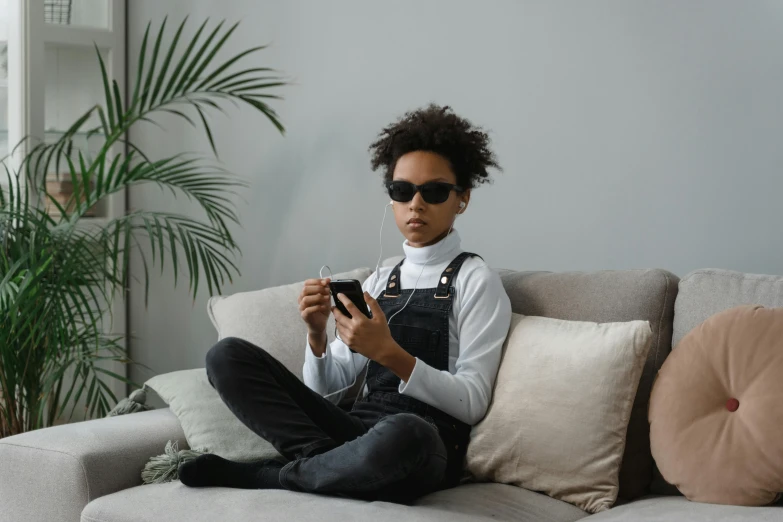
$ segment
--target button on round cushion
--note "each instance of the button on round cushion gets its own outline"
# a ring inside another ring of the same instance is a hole
[[[775,502],[783,491],[783,308],[765,308],[759,305],[744,305],[715,314],[686,335],[674,349],[660,369],[652,390],[649,409],[650,433],[652,454],[664,478],[676,486],[689,500],[708,503],[759,506]]]

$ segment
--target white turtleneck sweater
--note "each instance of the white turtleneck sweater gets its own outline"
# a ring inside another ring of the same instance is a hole
[[[399,388],[400,393],[420,400],[470,425],[474,425],[483,418],[487,410],[500,361],[502,349],[511,322],[511,305],[499,275],[479,257],[469,257],[464,262],[454,282],[455,292],[449,320],[449,371],[440,371],[417,358],[412,374],[407,382],[401,381]],[[351,352],[345,343],[338,338],[328,345],[323,357],[316,357],[307,341],[303,377],[306,385],[323,396],[350,386],[368,361],[363,355]],[[414,247],[403,241],[403,248],[406,258],[401,267],[401,289],[412,289],[421,272],[417,288],[436,288],[439,277],[451,261],[462,251],[458,231],[452,230],[451,234],[437,243],[426,247]],[[384,289],[393,267],[382,267],[361,284],[376,300]],[[340,392],[327,397],[333,402],[338,403],[345,392]]]

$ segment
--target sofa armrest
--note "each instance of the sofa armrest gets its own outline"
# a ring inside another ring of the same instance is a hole
[[[82,510],[90,501],[105,495],[142,484],[141,471],[151,457],[163,454],[167,440],[179,440],[180,450],[188,447],[179,420],[168,407],[154,410],[51,427],[0,439],[0,522],[22,522],[46,520],[79,521]]]

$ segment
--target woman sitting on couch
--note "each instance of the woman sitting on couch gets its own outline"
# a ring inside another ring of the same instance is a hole
[[[498,168],[487,134],[445,107],[431,106],[409,113],[384,129],[371,147],[373,169],[382,168],[396,223],[403,236],[404,259],[394,267],[380,268],[361,285],[373,318],[366,317],[343,293],[337,296],[351,314],[350,318],[331,305],[327,278],[306,280],[298,305],[308,330],[303,383],[262,348],[236,338],[224,339],[211,348],[206,357],[207,376],[226,404],[243,423],[274,446],[287,459],[239,463],[208,453],[180,466],[179,475],[183,484],[194,487],[273,488],[407,503],[421,495],[459,484],[470,430],[487,411],[511,317],[511,305],[499,277],[477,254],[461,251],[459,234],[453,227],[456,216],[466,211],[472,188],[488,180],[488,167]],[[365,384],[348,410],[337,404],[366,364]],[[327,345],[326,323],[333,311],[340,338]]]

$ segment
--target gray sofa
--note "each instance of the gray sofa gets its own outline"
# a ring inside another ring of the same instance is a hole
[[[657,476],[650,451],[647,408],[654,376],[671,349],[690,330],[712,314],[739,304],[756,303],[769,307],[783,306],[783,278],[707,269],[694,271],[681,279],[664,269],[557,273],[499,270],[516,313],[598,322],[648,320],[655,336],[634,404],[621,475],[620,501],[613,509],[591,516],[575,507],[543,495],[512,486],[497,484],[467,484],[420,498],[414,506],[358,501],[283,491],[239,490],[221,488],[189,489],[177,481],[159,485],[141,485],[140,471],[151,456],[160,454],[168,439],[178,439],[184,447],[184,434],[177,419],[168,408],[123,416],[53,427],[0,440],[0,522],[62,521],[111,522],[211,521],[308,521],[319,522],[363,520],[374,522],[500,520],[565,522],[588,518],[594,522],[623,521],[641,522],[714,521],[783,521],[783,506],[752,508],[691,503],[677,494]]]

